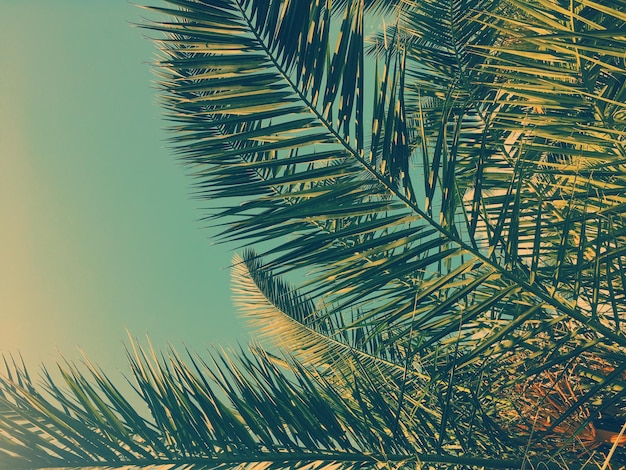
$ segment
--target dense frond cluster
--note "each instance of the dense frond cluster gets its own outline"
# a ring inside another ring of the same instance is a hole
[[[20,373],[4,381],[1,420],[4,455],[16,462],[104,462],[151,458],[163,463],[233,467],[237,465],[370,467],[444,463],[462,466],[520,467],[523,463],[573,467],[578,461],[600,461],[613,445],[612,462],[619,462],[626,416],[626,5],[623,0],[406,0],[395,2],[367,0],[167,0],[171,8],[150,8],[164,19],[143,25],[161,34],[158,72],[173,145],[195,179],[199,197],[224,204],[206,217],[224,223],[223,239],[256,246],[234,261],[235,302],[270,344],[242,358],[244,368],[219,357],[212,368],[193,360],[191,369],[175,356],[169,362],[132,359],[137,389],[153,414],[151,421],[133,414],[100,373],[92,372],[102,391],[93,393],[84,376],[72,371],[65,374],[79,407],[51,383],[47,386],[58,406],[49,405]],[[231,400],[230,408],[217,399],[205,377],[210,375]],[[77,443],[88,436],[92,447],[79,453]]]

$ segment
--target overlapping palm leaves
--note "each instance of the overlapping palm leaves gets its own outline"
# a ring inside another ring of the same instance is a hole
[[[185,363],[174,351],[160,358],[152,351],[137,347],[128,354],[137,393],[148,406],[152,419],[146,420],[97,367],[87,363],[87,374],[70,364],[60,369],[66,386],[60,389],[46,372],[45,392],[35,389],[25,369],[12,365],[1,384],[0,461],[1,468],[119,468],[128,465],[150,468],[226,468],[244,465],[278,468],[306,466],[310,468],[326,467],[353,468],[372,466],[385,459],[398,464],[421,459],[455,463],[456,459],[444,456],[421,456],[415,452],[421,437],[414,433],[403,433],[400,438],[388,432],[392,418],[380,393],[358,393],[368,386],[359,382],[367,379],[362,375],[353,375],[341,390],[308,373],[295,363],[278,368],[275,361],[259,350],[235,363],[222,353],[215,353],[210,364],[191,354]],[[214,393],[217,388],[230,399],[230,408]],[[352,387],[355,393],[346,393]]]
[[[275,364],[264,355],[245,360],[244,373],[218,380],[234,401],[235,412],[227,411],[179,359],[149,370],[133,362],[141,388],[147,373],[160,375],[153,388],[165,406],[153,409],[154,422],[140,426],[158,434],[127,433],[142,450],[153,436],[166,447],[148,451],[157,456],[239,455],[246,446],[248,459],[208,461],[207,466],[263,461],[296,465],[296,461],[269,457],[275,449],[298,456],[298,462],[343,462],[360,466],[365,460],[322,459],[317,452],[363,452],[375,460],[395,462],[436,455],[471,465],[477,456],[537,455],[570,457],[585,450],[576,435],[596,430],[591,422],[600,414],[623,420],[626,370],[624,220],[625,209],[625,5],[622,1],[403,1],[385,10],[382,2],[307,0],[171,0],[172,9],[154,8],[173,19],[146,25],[165,34],[159,71],[174,144],[196,179],[199,197],[224,202],[210,217],[225,224],[224,238],[258,246],[261,256],[251,251],[235,262],[239,300],[248,315],[285,340],[280,344],[296,357],[291,372],[304,392],[293,393],[283,373],[274,372],[280,391],[269,393],[258,380]],[[274,399],[306,414],[306,407],[327,406],[335,413],[337,437],[332,445],[307,435],[314,421],[296,424],[266,414]],[[369,48],[365,32],[369,17],[382,11],[388,27]],[[223,412],[243,442],[226,442],[211,425]],[[184,449],[175,442],[187,431],[164,410],[176,409],[182,422],[196,423]],[[8,424],[35,402],[8,401]],[[272,422],[286,428],[299,449],[275,436]],[[566,379],[571,393],[557,404],[552,389]],[[121,430],[135,419],[120,402]],[[549,413],[548,423],[537,423],[529,408]],[[88,412],[75,418],[106,434],[101,425],[88,419]],[[29,393],[5,382],[8,397]],[[277,276],[288,275],[301,285],[294,290]],[[88,384],[77,374],[75,390],[88,390]],[[287,402],[300,393],[318,399]],[[120,456],[133,451],[126,444],[116,450]],[[56,434],[42,439],[64,446]],[[200,408],[186,409],[189,396]],[[227,362],[221,370],[239,370]],[[65,394],[52,392],[62,404]]]

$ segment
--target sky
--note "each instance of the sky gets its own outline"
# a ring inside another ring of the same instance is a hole
[[[192,198],[191,180],[169,150],[150,63],[156,59],[156,46],[144,36],[151,33],[130,25],[144,17],[159,17],[125,1],[87,2],[76,0],[43,1],[2,0],[0,7],[0,307],[0,354],[21,354],[29,368],[36,369],[42,363],[49,367],[62,357],[77,361],[83,352],[106,371],[125,371],[127,332],[142,340],[147,334],[158,349],[169,342],[179,350],[185,345],[200,353],[213,345],[233,346],[247,341],[247,333],[231,302],[228,267],[235,247],[216,243],[216,230],[202,222],[201,202]]]

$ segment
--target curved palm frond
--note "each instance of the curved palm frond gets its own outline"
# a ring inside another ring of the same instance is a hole
[[[339,390],[318,376],[312,375],[293,361],[277,366],[275,360],[258,349],[252,354],[239,354],[235,360],[222,353],[213,355],[211,364],[190,355],[188,364],[172,350],[161,357],[134,344],[129,357],[137,397],[126,399],[97,367],[86,361],[86,372],[70,364],[60,368],[64,384],[58,384],[46,373],[45,391],[38,391],[23,367],[9,367],[7,376],[0,377],[0,464],[3,468],[22,469],[65,467],[104,469],[134,466],[141,468],[185,468],[189,470],[215,468],[333,468],[345,469],[427,463],[485,466],[492,468],[518,468],[522,463],[516,460],[457,457],[419,452],[422,437],[409,427],[391,433],[392,419],[385,402],[366,377],[357,372],[350,379],[350,389]],[[136,413],[137,398],[149,409],[149,418]],[[230,404],[218,397],[225,392]]]
[[[422,444],[427,448],[433,447],[438,431],[436,426],[441,420],[441,413],[435,403],[437,398],[429,391],[429,377],[419,370],[417,363],[407,363],[405,353],[401,351],[383,351],[377,348],[391,332],[374,333],[357,329],[346,331],[345,325],[332,325],[327,322],[333,318],[325,315],[323,310],[314,306],[311,301],[271,272],[263,268],[261,260],[252,250],[247,250],[242,257],[235,255],[232,272],[234,303],[263,341],[297,358],[305,367],[309,368],[340,388],[345,388],[345,380],[351,381],[355,373],[367,375],[369,383],[384,397],[396,421],[395,428],[403,422],[419,422],[420,433],[430,444]]]
[[[385,343],[383,338],[393,333],[387,332],[377,332],[378,340],[371,331],[353,330],[347,331],[344,324],[332,325],[327,322],[335,319],[326,315],[323,308],[316,307],[311,300],[270,271],[264,268],[261,260],[254,251],[248,250],[243,253],[243,258],[236,254],[233,261],[232,278],[235,304],[245,319],[262,338],[306,362],[315,362],[318,369],[323,369],[331,373],[343,364],[355,361],[369,369],[377,369],[382,377],[391,377],[404,373],[405,368],[398,366],[396,362],[402,360],[405,355],[395,350],[384,351],[375,346]],[[309,348],[320,349],[309,352]],[[340,374],[350,372],[339,370]],[[417,374],[413,367],[411,372]]]
[[[381,331],[390,331],[381,350],[393,347],[416,356],[433,383],[442,383],[440,445],[448,434],[465,441],[453,425],[471,415],[507,428],[497,408],[503,406],[499,397],[543,374],[582,374],[578,398],[563,410],[562,420],[588,405],[590,414],[623,406],[621,381],[626,346],[620,300],[623,296],[622,203],[622,90],[624,67],[615,56],[619,38],[606,42],[607,28],[621,18],[619,8],[594,2],[583,7],[547,0],[526,4],[498,1],[465,2],[441,1],[403,2],[394,37],[375,60],[373,78],[364,55],[364,9],[361,1],[346,2],[344,18],[334,28],[329,6],[321,1],[231,1],[176,2],[183,10],[170,12],[178,20],[149,26],[168,34],[161,47],[167,57],[161,64],[166,107],[177,124],[174,140],[184,160],[194,167],[202,197],[235,201],[215,216],[231,218],[225,238],[266,244],[267,268],[279,273],[306,268],[314,274],[303,286],[335,328],[331,335],[352,330],[372,332],[368,339],[377,343]],[[588,373],[587,360],[611,371],[607,379]],[[376,96],[369,110],[364,97],[368,90]],[[422,168],[412,168],[412,156],[422,161]],[[517,409],[513,399],[507,409]]]

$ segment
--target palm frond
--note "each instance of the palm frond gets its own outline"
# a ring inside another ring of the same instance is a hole
[[[370,64],[364,54],[364,23],[367,12],[360,1],[346,2],[343,19],[337,20],[323,1],[232,1],[176,2],[182,9],[173,22],[148,26],[165,32],[161,68],[166,107],[176,124],[174,140],[184,161],[193,167],[202,198],[225,200],[228,205],[214,216],[228,219],[225,238],[246,243],[265,242],[265,268],[277,274],[306,269],[312,273],[300,291],[314,300],[315,312],[336,327],[330,335],[367,332],[366,344],[386,335],[380,351],[399,350],[416,357],[433,384],[442,414],[437,436],[455,435],[460,443],[464,434],[454,426],[464,417],[481,416],[482,426],[507,427],[495,410],[514,385],[508,370],[519,370],[517,384],[570,369],[569,360],[587,353],[618,371],[626,348],[623,332],[623,186],[621,99],[624,69],[614,50],[622,46],[619,38],[607,39],[606,30],[620,20],[619,8],[592,3],[578,9],[550,0],[527,4],[486,0],[477,3],[445,1],[404,2],[391,39]],[[581,385],[582,397],[564,411],[563,419],[593,402],[590,413],[607,406],[623,407],[616,380],[588,380]],[[364,98],[369,92],[375,96],[371,109]],[[372,79],[364,77],[368,68],[375,67]],[[477,386],[468,394],[467,381]]]
[[[320,377],[310,373],[293,361],[278,361],[258,349],[232,357],[223,353],[215,353],[209,363],[190,353],[188,363],[172,350],[161,355],[133,343],[129,358],[136,397],[125,398],[100,369],[88,361],[81,368],[68,364],[60,368],[63,384],[57,384],[46,372],[43,388],[33,383],[24,367],[11,366],[0,379],[0,463],[4,468],[25,469],[68,467],[101,469],[134,466],[138,468],[182,468],[190,470],[209,468],[354,468],[436,463],[483,466],[491,468],[518,468],[522,463],[516,460],[476,458],[420,453],[421,438],[414,428],[403,427],[393,435],[390,427],[392,418],[385,401],[364,375],[353,373],[348,389],[338,389]],[[134,411],[139,401],[148,407],[149,416],[145,417]],[[225,393],[229,403],[220,398]]]
[[[345,362],[357,361],[368,368],[380,369],[381,376],[392,376],[405,370],[394,362],[402,359],[404,355],[395,350],[384,351],[377,346],[383,342],[382,337],[392,335],[390,331],[374,333],[366,330],[347,331],[344,324],[333,325],[329,323],[333,318],[326,315],[324,309],[315,306],[311,300],[270,271],[263,268],[262,261],[254,251],[246,250],[242,258],[237,255],[233,259],[232,279],[235,305],[257,333],[264,339],[306,362],[307,358],[314,359],[318,369],[323,368],[331,371]],[[309,348],[318,349],[318,351],[309,351]]]
[[[404,351],[383,351],[379,347],[391,333],[387,331],[372,332],[361,329],[346,330],[345,325],[328,323],[332,318],[325,315],[323,310],[314,306],[311,301],[271,272],[263,268],[261,261],[253,251],[246,251],[242,258],[235,256],[232,273],[235,304],[262,340],[268,344],[294,356],[306,367],[314,371],[336,386],[345,388],[346,380],[350,381],[355,373],[367,375],[370,386],[378,390],[395,416],[396,427],[403,421],[414,421],[418,416],[422,423],[422,439],[433,439],[435,424],[441,422],[441,413],[433,403],[433,397],[429,397],[428,378],[420,369],[416,359],[408,363]]]

